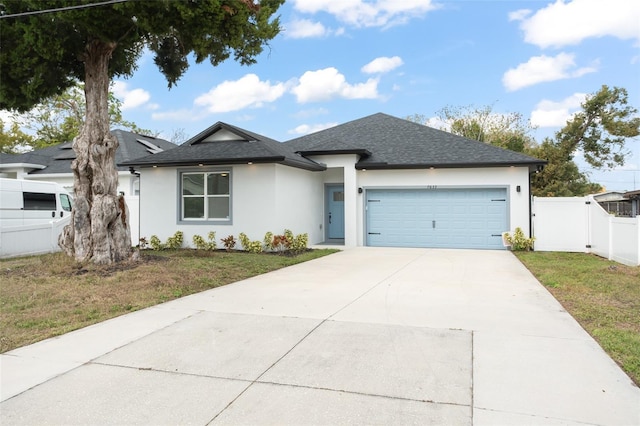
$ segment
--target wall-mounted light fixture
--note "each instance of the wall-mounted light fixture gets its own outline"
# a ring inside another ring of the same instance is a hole
[[[358,193],[361,194],[363,193],[363,188],[361,187],[358,188]]]
[[[516,190],[519,194],[521,191],[521,186],[519,185],[516,186]]]

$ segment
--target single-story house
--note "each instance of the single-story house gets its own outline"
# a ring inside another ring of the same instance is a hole
[[[633,217],[640,216],[640,190],[629,191],[624,193],[624,197],[629,200],[631,205],[631,209],[630,216]]]
[[[632,202],[625,196],[625,192],[617,191],[608,191],[592,195],[594,200],[605,210],[609,213],[621,217],[627,217],[632,216]]]
[[[209,231],[215,231],[218,239],[243,232],[254,240],[261,240],[266,232],[281,233],[285,228],[297,233],[308,233],[310,244],[335,243],[351,246],[396,246],[503,249],[502,233],[520,227],[526,234],[530,233],[530,174],[542,170],[544,161],[384,114],[379,113],[282,143],[236,126],[218,122],[175,149],[126,162],[120,165],[134,168],[141,178],[140,185],[141,236],[156,235],[163,240],[181,230],[188,245],[194,235],[206,236]]]
[[[47,181],[59,183],[72,193],[74,178],[70,163],[76,158],[70,141],[45,148],[19,154],[1,154],[0,159],[0,177],[7,178]],[[177,145],[162,139],[118,129],[111,131],[118,140],[119,146],[115,154],[115,165],[129,160],[175,148]],[[127,196],[134,196],[139,195],[139,180],[137,175],[131,173],[128,167],[118,166],[118,191]]]

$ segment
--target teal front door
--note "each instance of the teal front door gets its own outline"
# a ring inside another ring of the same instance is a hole
[[[344,239],[344,189],[343,185],[329,185],[326,190],[327,204],[327,239]]]

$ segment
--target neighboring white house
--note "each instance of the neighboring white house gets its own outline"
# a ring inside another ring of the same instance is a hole
[[[206,236],[209,231],[215,231],[218,238],[245,233],[252,239],[261,239],[267,231],[278,233],[287,228],[296,233],[308,233],[310,244],[329,242],[353,246],[395,246],[503,249],[501,233],[520,227],[529,235],[531,212],[529,186],[530,174],[543,169],[544,161],[394,117],[379,113],[283,143],[225,123],[218,122],[175,149],[120,164],[134,169],[140,174],[141,237],[155,235],[164,240],[179,230],[185,233],[185,242],[190,243],[193,235]]]
[[[0,177],[7,178],[54,182],[60,184],[72,194],[74,178],[71,168],[71,163],[75,157],[75,153],[72,148],[73,143],[69,142],[21,154],[0,154]],[[119,145],[115,155],[115,164],[176,148],[178,146],[163,139],[138,134],[117,129],[111,132],[118,139]],[[117,166],[118,172],[118,192],[124,195],[130,210],[130,221],[133,245],[138,244],[139,237],[138,233],[139,221],[138,214],[139,176],[126,167]]]

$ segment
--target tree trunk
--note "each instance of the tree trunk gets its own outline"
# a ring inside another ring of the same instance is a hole
[[[86,110],[85,121],[79,135],[73,140],[73,149],[77,158],[71,163],[74,176],[74,202],[70,224],[66,226],[59,239],[59,245],[69,256],[73,256],[79,261],[91,261],[101,264],[107,264],[130,259],[132,252],[128,213],[124,197],[117,195],[118,174],[115,165],[115,154],[119,142],[110,132],[108,109],[108,95],[109,83],[108,64],[116,44],[93,40],[87,44],[83,59],[85,66],[85,86]]]

